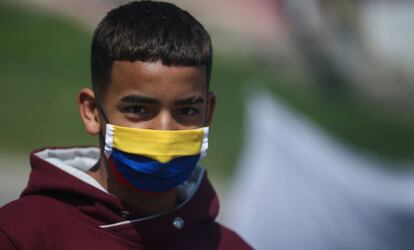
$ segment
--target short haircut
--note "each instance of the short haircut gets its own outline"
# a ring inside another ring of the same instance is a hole
[[[212,62],[212,48],[210,36],[203,26],[189,13],[170,3],[150,1],[133,1],[110,11],[98,25],[93,35],[91,50],[91,69],[93,89],[98,99],[103,97],[111,78],[112,65],[114,61],[133,61],[152,62],[161,61],[164,66],[204,66],[207,78],[207,89],[210,81]]]

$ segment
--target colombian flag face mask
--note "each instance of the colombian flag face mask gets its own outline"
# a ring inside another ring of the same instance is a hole
[[[117,126],[107,123],[106,128],[104,153],[118,181],[127,186],[150,192],[164,192],[174,188],[186,181],[191,175],[199,159],[206,156],[208,145],[208,127],[188,130],[161,130],[143,129]]]

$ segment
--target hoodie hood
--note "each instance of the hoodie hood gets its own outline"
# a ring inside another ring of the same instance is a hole
[[[88,223],[135,240],[144,238],[146,242],[156,241],[162,238],[168,238],[172,233],[197,224],[214,222],[219,210],[218,198],[207,177],[206,171],[202,167],[197,167],[190,178],[178,188],[182,200],[181,204],[172,211],[162,214],[150,216],[143,215],[138,217],[132,217],[123,204],[121,200],[104,189],[97,181],[87,174],[88,170],[95,166],[101,155],[99,149],[95,147],[74,147],[70,148],[45,148],[32,152],[30,159],[32,169],[28,184],[21,197],[36,195],[46,196],[57,200],[70,206],[73,212]]]

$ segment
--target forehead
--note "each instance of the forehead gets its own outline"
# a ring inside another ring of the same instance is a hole
[[[133,62],[125,61],[114,61],[111,74],[111,82],[108,87],[106,95],[108,97],[114,98],[126,95],[137,94],[159,99],[169,99],[180,98],[186,95],[197,94],[205,94],[207,90],[206,74],[204,66],[196,67],[170,66],[163,65],[161,62],[147,62],[137,61]]]

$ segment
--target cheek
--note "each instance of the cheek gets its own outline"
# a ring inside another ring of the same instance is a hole
[[[206,126],[206,117],[205,112],[200,112],[199,114],[195,116],[177,119],[179,124],[181,124],[184,128],[182,129],[193,129],[202,127]]]

